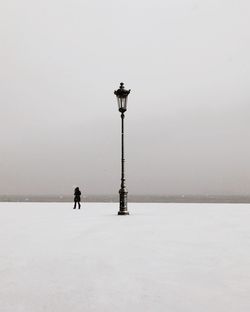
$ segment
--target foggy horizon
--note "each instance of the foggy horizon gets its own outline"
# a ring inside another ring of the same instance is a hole
[[[104,3],[74,0],[70,2],[54,0],[40,2],[11,0],[0,4],[0,14],[3,26],[0,30],[2,46],[0,54],[1,70],[0,77],[1,85],[0,94],[1,116],[0,195],[41,195],[72,194],[75,186],[79,186],[85,195],[103,195],[118,194],[120,183],[120,117],[114,92],[122,81],[131,92],[128,98],[128,109],[125,115],[125,139],[126,183],[129,195],[209,195],[248,196],[250,189],[250,122],[250,95],[249,91],[250,73],[249,57],[250,53],[250,4],[247,0],[231,1],[155,0],[140,1],[108,0]]]

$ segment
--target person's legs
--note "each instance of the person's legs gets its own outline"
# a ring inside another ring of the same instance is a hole
[[[74,205],[73,209],[76,209],[76,203],[78,202],[74,201]]]
[[[81,205],[79,201],[78,204],[78,209],[80,209]]]

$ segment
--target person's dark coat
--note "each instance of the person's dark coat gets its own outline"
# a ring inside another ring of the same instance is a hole
[[[78,187],[77,187],[74,192],[74,201],[76,202],[80,202],[81,200],[81,192]]]

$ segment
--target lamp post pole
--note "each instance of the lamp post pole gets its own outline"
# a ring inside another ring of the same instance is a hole
[[[124,145],[124,122],[125,114],[124,114],[127,109],[127,97],[130,92],[130,90],[126,90],[124,89],[124,85],[122,82],[119,89],[114,92],[117,97],[119,111],[121,112],[121,187],[119,191],[119,208],[118,215],[129,215],[128,209],[127,206],[127,194],[128,194],[125,183],[125,166]]]
[[[120,197],[120,211],[119,209],[118,215],[128,215],[129,213],[127,209],[127,195],[128,193],[126,189],[125,180],[125,165],[124,146],[124,122],[125,114],[123,113],[121,113],[121,187],[119,191]]]

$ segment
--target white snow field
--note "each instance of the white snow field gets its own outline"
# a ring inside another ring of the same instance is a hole
[[[81,210],[72,210],[72,203],[0,203],[0,312],[7,312],[114,312],[159,312],[250,312],[250,204],[129,204],[130,216],[117,216],[118,204],[110,203],[86,203]]]

